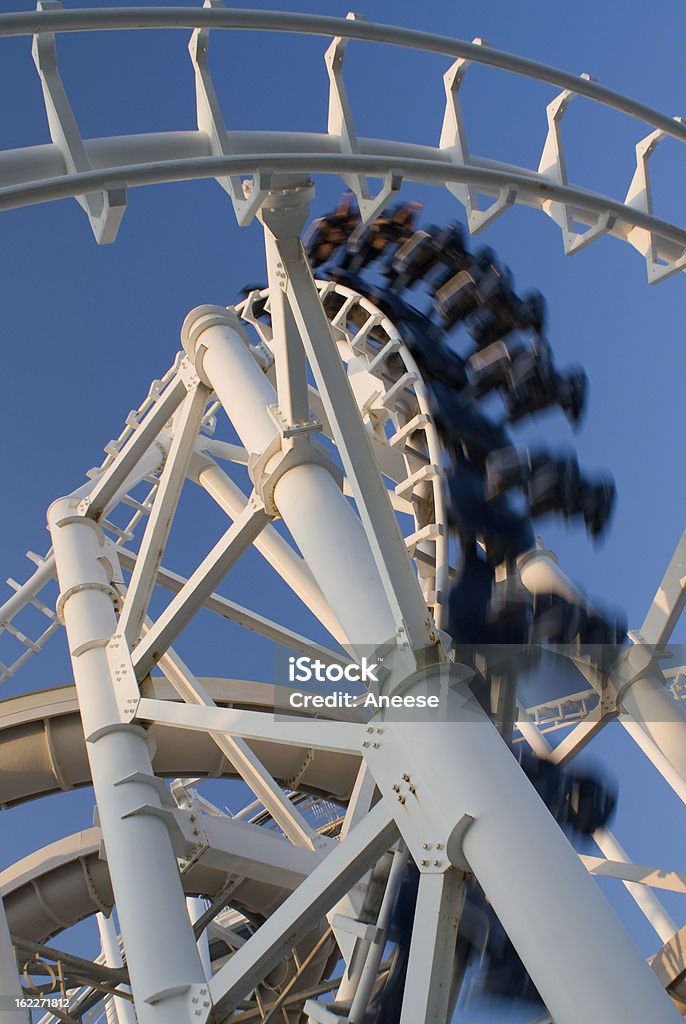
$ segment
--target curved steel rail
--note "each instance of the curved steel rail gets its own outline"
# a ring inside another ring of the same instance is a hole
[[[339,174],[356,190],[366,217],[376,214],[404,179],[444,185],[465,205],[471,230],[480,230],[515,203],[541,209],[560,226],[566,253],[575,252],[607,233],[629,242],[646,257],[649,281],[656,282],[686,267],[686,230],[653,215],[648,160],[658,142],[668,136],[686,142],[684,123],[590,80],[474,42],[460,42],[438,35],[347,19],[284,13],[209,8],[76,10],[0,15],[0,36],[34,35],[34,53],[52,122],[53,144],[0,152],[0,210],[71,196],[81,197],[99,241],[113,241],[125,204],[126,187],[180,180],[216,177],[231,195],[240,223],[249,220],[276,174],[304,175],[318,173]],[[195,66],[199,130],[82,140],[56,67],[53,33],[136,28],[194,29],[190,51]],[[227,131],[206,61],[209,29],[256,30],[335,37],[326,55],[330,81],[329,125],[325,133]],[[357,137],[342,78],[343,54],[350,38],[416,49],[452,58],[455,62],[445,75],[446,102],[441,139],[437,147]],[[536,79],[564,90],[548,106],[548,134],[537,171],[471,156],[457,96],[466,68],[472,62]],[[572,97],[579,95],[648,124],[653,131],[637,143],[634,176],[625,199],[610,198],[567,182],[560,121]],[[371,194],[366,175],[383,177],[384,184],[377,196]],[[252,194],[243,194],[240,176],[254,175]],[[479,209],[477,191],[494,199],[486,210]],[[576,222],[588,227],[577,233]]]

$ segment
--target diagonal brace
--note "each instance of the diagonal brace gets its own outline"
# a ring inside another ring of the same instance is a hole
[[[158,435],[172,416],[187,394],[186,386],[181,375],[177,374],[170,383],[142,420],[140,424],[109,468],[101,475],[83,502],[83,509],[90,518],[98,519],[147,449],[154,443]]]
[[[133,662],[138,680],[143,679],[223,578],[229,569],[245,551],[271,518],[260,499],[254,494],[244,510],[209,553],[144,637],[133,652]]]
[[[340,843],[312,873],[306,885],[300,886],[272,915],[267,925],[260,928],[212,979],[210,989],[217,1016],[226,1015],[238,1005],[241,1000],[293,947],[321,918],[340,897],[371,867],[397,836],[397,827],[384,800],[381,800],[358,826],[353,829],[345,841]]]
[[[172,441],[154,502],[141,543],[119,623],[119,632],[123,633],[131,647],[138,641],[153,589],[156,575],[160,565],[197,437],[210,393],[209,389],[199,381],[190,390],[175,418]]]
[[[287,837],[296,845],[308,847],[313,850],[330,844],[328,840],[323,839],[307,822],[300,812],[285,796],[283,792],[243,738],[219,732],[210,731],[210,736],[220,750],[234,765],[244,780],[268,811]],[[212,698],[174,651],[167,651],[160,659],[159,666],[186,702],[219,711]]]
[[[447,1024],[449,1015],[463,876],[457,869],[451,868],[442,873],[421,873],[409,958],[408,978],[413,982],[405,988],[400,1024]]]

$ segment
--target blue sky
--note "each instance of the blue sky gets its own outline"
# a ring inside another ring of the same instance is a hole
[[[225,194],[211,181],[133,190],[116,245],[97,248],[85,216],[73,200],[4,213],[0,261],[3,303],[3,398],[0,414],[5,499],[0,505],[0,550],[4,574],[24,579],[24,550],[46,550],[45,511],[52,499],[82,483],[84,471],[101,461],[103,446],[174,358],[183,316],[198,303],[230,303],[244,284],[265,279],[259,226],[238,229]],[[680,446],[685,372],[682,275],[650,289],[641,256],[624,244],[607,237],[571,259],[563,255],[558,229],[542,214],[519,208],[508,213],[481,236],[513,270],[518,289],[539,288],[549,301],[550,338],[560,364],[582,363],[591,381],[589,410],[580,433],[573,437],[559,415],[536,420],[532,435],[554,443],[574,443],[585,467],[612,470],[618,486],[618,507],[607,542],[595,549],[578,529],[568,533],[545,521],[539,529],[568,572],[599,600],[625,609],[631,626],[638,627],[685,524],[686,492]],[[684,112],[683,4],[664,0],[649,22],[615,0],[558,5],[540,2],[390,3],[368,0],[361,13],[372,19],[469,39],[479,35],[495,46],[576,73],[583,72],[670,115]],[[84,137],[195,127],[193,82],[185,32],[63,37],[59,43],[62,73]],[[210,58],[229,127],[325,130],[327,101],[322,39],[227,33],[213,38]],[[435,143],[442,121],[444,58],[352,43],[346,61],[347,83],[360,134]],[[463,108],[471,149],[477,154],[535,167],[546,135],[545,105],[555,96],[554,88],[472,66],[463,87]],[[637,861],[678,869],[684,849],[672,827],[679,804],[617,726],[608,728],[592,754],[609,764],[622,785],[616,832]],[[622,198],[633,173],[635,145],[648,128],[577,98],[564,120],[570,181]],[[7,100],[0,110],[0,150],[50,141],[28,39],[1,40],[0,85]],[[91,795],[75,792],[3,813],[1,866],[58,836],[90,824]],[[268,656],[238,631],[204,621],[178,644],[199,673],[260,677]],[[225,584],[224,593],[324,640],[324,633],[273,584],[255,555]],[[199,493],[189,492],[165,562],[180,573],[192,569],[224,522]],[[683,148],[670,139],[654,157],[655,213],[685,224]],[[6,695],[70,681],[63,638],[58,638],[5,689]],[[426,203],[426,221],[442,223],[462,212],[447,193],[407,185],[402,195]],[[658,942],[637,917],[628,898],[616,887],[608,890],[647,954]],[[320,179],[314,213],[328,210],[341,191],[337,181]],[[345,5],[300,1],[297,10],[345,16]],[[31,10],[32,4],[5,0],[2,10]],[[679,925],[685,920],[680,901],[668,904]],[[286,10],[292,5],[274,2],[251,7]],[[85,925],[74,943],[85,943],[90,933]],[[686,641],[683,624],[674,639]]]

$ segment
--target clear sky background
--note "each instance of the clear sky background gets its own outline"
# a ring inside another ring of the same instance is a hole
[[[175,358],[182,319],[196,304],[235,302],[241,285],[265,280],[260,227],[238,228],[227,198],[214,181],[130,190],[128,208],[115,246],[96,247],[86,217],[72,199],[2,214],[0,256],[3,321],[0,432],[4,500],[0,504],[0,550],[4,575],[25,578],[24,550],[46,551],[45,510],[53,499],[83,482],[85,470],[101,462],[103,445],[119,434],[124,418]],[[683,274],[651,289],[641,255],[613,238],[604,238],[573,258],[564,257],[558,228],[542,214],[516,207],[481,236],[513,270],[518,289],[539,288],[548,299],[551,339],[559,364],[582,363],[592,383],[584,427],[574,438],[560,415],[540,417],[531,434],[552,443],[574,443],[584,467],[613,471],[620,499],[607,542],[594,549],[579,529],[567,533],[546,520],[539,530],[569,573],[596,599],[626,611],[631,628],[639,626],[685,524],[686,493],[681,445],[684,381]],[[492,45],[576,73],[589,72],[602,83],[672,115],[686,113],[683,37],[686,19],[681,0],[667,0],[638,14],[616,0],[555,5],[539,0],[418,4],[368,0],[361,12],[371,20],[424,29],[468,40],[480,35]],[[58,41],[62,74],[84,137],[194,128],[194,88],[185,32],[131,32],[63,37]],[[210,57],[228,127],[324,131],[328,96],[323,39],[215,32]],[[436,144],[442,120],[444,58],[353,42],[346,58],[346,79],[360,134]],[[552,87],[473,65],[463,87],[463,111],[473,153],[536,168],[546,134],[545,106],[556,94]],[[615,831],[637,862],[684,870],[683,828],[677,825],[678,802],[617,725],[607,728],[591,755],[611,767],[622,788]],[[637,122],[577,98],[564,119],[569,181],[622,198],[634,173],[634,144],[650,130]],[[9,149],[50,141],[29,39],[0,40],[0,149]],[[1,814],[0,867],[60,836],[91,824],[91,794],[72,792]],[[269,656],[249,634],[204,620],[177,645],[199,674],[269,678]],[[225,594],[320,639],[326,635],[251,555],[225,584]],[[165,562],[180,573],[191,571],[225,523],[200,493],[189,492]],[[652,159],[655,213],[678,224],[686,223],[684,147],[669,139]],[[7,695],[71,681],[63,637],[59,637],[3,691]],[[448,193],[406,185],[401,195],[426,203],[426,221],[444,223],[462,212]],[[619,885],[606,889],[646,955],[660,944]],[[314,214],[331,209],[341,191],[339,181],[319,179]],[[297,10],[345,16],[346,5],[300,1]],[[84,950],[95,929],[85,924],[71,941]],[[680,926],[686,918],[681,900],[664,900]],[[31,10],[33,4],[3,0],[0,10]],[[233,799],[226,786],[206,791],[226,803]],[[287,10],[292,4],[276,1],[251,7]],[[686,640],[683,624],[674,639]]]

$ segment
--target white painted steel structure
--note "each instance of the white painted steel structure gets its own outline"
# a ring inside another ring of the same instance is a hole
[[[185,318],[180,354],[132,415],[89,484],[52,504],[48,516],[53,548],[0,611],[0,624],[24,649],[1,670],[9,677],[64,624],[76,687],[7,700],[0,708],[0,767],[22,752],[24,775],[0,777],[3,805],[92,781],[100,819],[91,831],[62,839],[0,874],[0,889],[18,955],[50,957],[49,938],[89,914],[117,909],[126,964],[122,967],[111,922],[100,917],[104,959],[88,966],[64,955],[71,1011],[95,1012],[104,987],[108,1020],[129,1024],[128,981],[140,1024],[242,1020],[339,1021],[316,996],[332,992],[352,1002],[345,1019],[359,1024],[382,963],[390,903],[408,850],[421,874],[402,1024],[447,1021],[452,1010],[451,979],[464,873],[475,873],[558,1024],[672,1022],[686,973],[682,939],[651,888],[685,891],[685,875],[632,865],[614,836],[597,837],[605,858],[577,857],[469,692],[466,672],[450,665],[442,620],[450,573],[442,489],[443,459],[419,373],[395,328],[368,300],[339,285],[313,281],[299,236],[308,216],[314,173],[341,174],[371,218],[406,180],[446,185],[464,205],[474,232],[519,202],[542,210],[559,224],[568,253],[610,232],[644,254],[651,282],[686,268],[686,232],[652,215],[648,158],[663,136],[686,141],[683,124],[589,81],[485,47],[367,23],[361,20],[226,10],[212,0],[203,8],[68,11],[42,0],[37,14],[0,14],[0,36],[32,34],[53,143],[0,154],[0,209],[74,195],[84,207],[99,243],[114,240],[130,185],[215,176],[231,197],[240,224],[257,215],[263,223],[270,287],[232,308],[200,306]],[[58,71],[54,36],[63,30],[191,28],[199,130],[83,141]],[[368,720],[355,710],[338,721],[274,715],[284,702],[280,687],[196,678],[171,645],[202,608],[298,652],[339,664],[382,650],[388,672],[380,686],[385,694],[439,692],[444,702],[441,721]],[[645,621],[610,679],[579,662],[586,683],[563,704],[520,709],[519,733],[539,754],[550,752],[542,730],[578,722],[552,756],[559,762],[573,757],[606,722],[618,715],[671,786],[684,797],[686,732],[678,673],[671,694],[651,645],[665,646],[686,600],[683,538]],[[207,63],[209,29],[303,32],[334,37],[326,57],[330,85],[328,133],[231,132],[226,129]],[[442,133],[436,148],[356,137],[342,77],[346,41],[353,38],[423,49],[450,57]],[[471,61],[552,82],[564,91],[548,108],[549,130],[538,170],[506,166],[470,155],[459,108],[459,86]],[[560,121],[575,93],[645,121],[652,131],[637,147],[635,178],[624,201],[596,195],[567,182]],[[217,594],[221,580],[252,544],[342,646],[331,650]],[[186,480],[200,484],[231,522],[188,580],[160,564]],[[655,929],[662,945],[650,969],[597,891],[591,873],[623,879]],[[201,798],[191,780],[212,775],[239,777],[257,801],[232,819]],[[521,577],[528,589],[577,593],[550,552],[538,549],[521,561]],[[389,863],[376,924],[359,920],[371,869]],[[0,918],[0,983],[8,996],[20,991],[7,929]],[[306,791],[347,806],[342,821],[319,823],[301,801]],[[39,607],[49,626],[34,642],[17,625],[27,606]],[[154,621],[148,615],[156,586],[174,595]],[[222,416],[231,420],[238,444],[211,436]],[[218,463],[248,467],[249,494]],[[219,952],[207,979],[206,930]],[[54,611],[45,593],[56,576],[60,590]],[[539,893],[554,890],[558,900],[551,916]],[[371,196],[366,174],[384,178],[380,194]],[[338,959],[343,959],[343,977],[327,981]],[[478,209],[478,193],[493,199],[487,210]],[[295,546],[273,524],[282,518]]]

